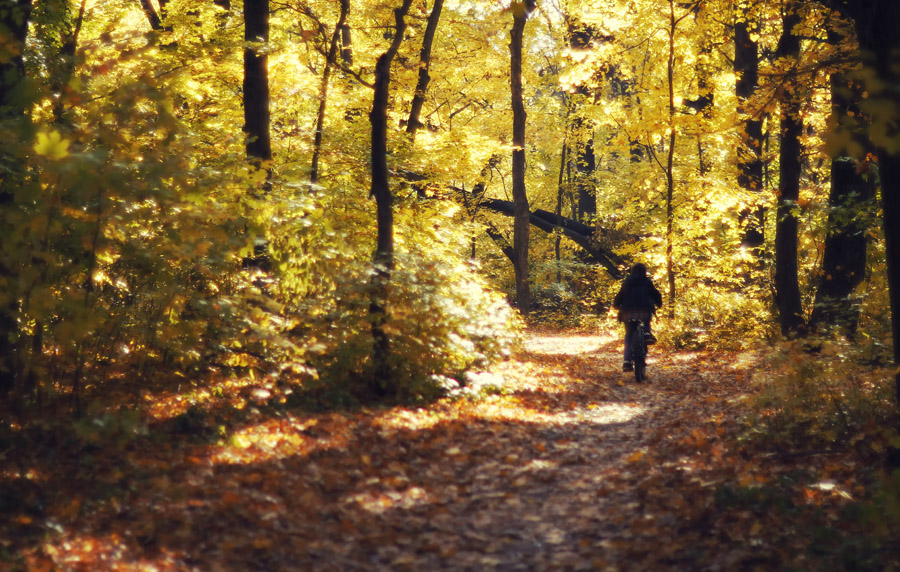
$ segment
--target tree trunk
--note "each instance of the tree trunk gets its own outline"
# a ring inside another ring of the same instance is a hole
[[[18,121],[26,122],[27,96],[19,90],[25,75],[25,68],[23,55],[33,0],[0,0],[0,28],[10,33],[5,42],[19,53],[7,59],[0,60],[0,121],[14,123]],[[0,396],[6,396],[16,388],[18,377],[18,362],[16,349],[18,338],[18,283],[16,270],[2,254],[4,249],[0,248],[0,290],[6,299],[0,307]],[[5,237],[9,236],[7,225],[9,215],[15,208],[15,190],[20,174],[14,170],[21,162],[4,148],[0,148],[0,160],[9,164],[11,172],[0,178],[0,236]]]
[[[677,130],[674,123],[676,111],[675,90],[675,37],[678,21],[675,15],[675,0],[670,0],[670,26],[668,31],[669,49],[667,61],[667,78],[669,103],[669,137],[668,150],[665,168],[666,182],[666,265],[668,289],[668,312],[670,318],[674,318],[675,312],[676,290],[676,280],[674,262],[674,220],[675,216],[674,207],[674,160],[677,137]]]
[[[594,174],[596,170],[596,156],[594,150],[593,135],[589,132],[585,138],[585,131],[592,129],[589,122],[578,119],[575,123],[574,130],[578,136],[576,147],[576,155],[574,163],[576,175],[575,184],[575,190],[577,198],[577,217],[579,221],[590,224],[594,222],[597,212],[594,178]]]
[[[780,125],[780,151],[779,164],[780,170],[775,243],[775,293],[782,334],[786,336],[795,336],[802,333],[803,322],[798,272],[798,220],[796,212],[799,197],[801,170],[801,137],[803,125],[800,115],[800,99],[796,92],[798,87],[786,78],[781,90],[780,102],[782,118]],[[776,52],[776,57],[796,59],[800,56],[800,39],[794,32],[794,27],[800,23],[796,1],[787,2],[783,19],[783,28]]]
[[[747,21],[741,21],[735,24],[734,33],[735,54],[734,61],[734,69],[738,76],[736,84],[736,93],[738,101],[738,113],[743,122],[742,140],[738,152],[738,185],[747,193],[758,194],[763,190],[763,164],[761,156],[763,144],[762,120],[748,105],[758,86],[759,48],[757,42],[752,39]],[[761,248],[764,244],[765,208],[760,206],[743,209],[739,216],[743,227],[742,246],[753,250],[758,258],[761,254]],[[746,14],[738,16],[746,18]]]
[[[514,20],[510,35],[510,51],[511,91],[513,115],[512,190],[515,213],[514,218],[514,234],[516,297],[517,306],[522,313],[529,313],[531,306],[528,261],[529,239],[529,207],[525,184],[526,157],[525,153],[526,113],[524,102],[522,79],[522,56],[524,40],[524,29],[528,18],[536,7],[536,0],[515,0],[511,7]]]
[[[55,96],[53,110],[54,120],[58,123],[62,121],[64,112],[65,96],[65,91],[75,71],[77,44],[84,18],[87,0],[81,0],[77,16],[72,20],[68,2],[63,3],[64,17],[64,29],[62,33],[62,42],[58,59],[55,63],[55,68],[51,81],[51,88]]]
[[[896,64],[900,55],[900,3],[895,0],[844,0],[843,5],[855,22],[862,59],[875,72],[876,80],[867,85],[868,97],[863,110],[871,115],[872,123],[885,127],[881,138],[873,141],[876,148],[881,186],[882,205],[893,334],[893,349],[895,365],[900,365],[900,154],[897,143],[900,138],[896,122],[900,112],[900,72]],[[900,465],[900,450],[895,447],[891,453],[891,462],[896,466]],[[896,400],[900,405],[900,369],[895,375]]]
[[[564,139],[561,151],[560,168],[558,176],[558,180],[557,195],[555,213],[558,221],[562,218],[562,209],[564,197],[564,178],[567,170],[566,165],[568,161],[568,143],[566,137]],[[556,236],[554,248],[556,267],[556,280],[558,284],[562,284],[561,259],[561,248],[562,234],[556,231]]]
[[[573,136],[574,143],[571,147],[574,156],[570,161],[568,166],[574,167],[575,218],[579,221],[592,224],[597,215],[597,208],[594,177],[596,169],[596,158],[593,137],[594,128],[590,120],[576,114],[569,130]],[[567,28],[569,46],[574,50],[590,50],[596,32],[593,27],[567,17],[568,21]],[[572,115],[576,108],[581,106],[583,100],[589,100],[592,96],[591,91],[586,84],[579,83],[575,88],[575,97],[568,101],[567,120]]]
[[[269,0],[245,0],[244,7],[245,41],[256,45],[248,45],[244,50],[244,73],[243,88],[245,125],[244,130],[247,136],[246,151],[248,157],[257,168],[262,168],[272,157],[270,137],[270,102],[268,72],[268,59],[265,53],[260,53],[258,44],[266,44],[269,39]]]
[[[712,169],[712,160],[709,156],[704,140],[704,135],[709,132],[714,106],[714,98],[713,67],[710,62],[713,55],[713,46],[710,37],[704,36],[700,39],[701,43],[697,71],[698,95],[695,107],[702,119],[702,127],[697,134],[698,169],[702,184],[707,190],[709,186],[706,180]],[[694,13],[698,25],[704,16],[704,10],[696,9]]]
[[[375,70],[373,106],[370,114],[371,132],[371,156],[372,168],[371,194],[376,200],[377,242],[373,259],[375,270],[372,281],[372,299],[370,304],[371,328],[373,340],[373,377],[370,387],[377,396],[387,396],[395,393],[391,382],[392,370],[390,363],[390,340],[384,328],[387,318],[387,308],[388,288],[394,263],[394,254],[392,196],[389,183],[389,174],[387,162],[387,116],[392,63],[402,42],[406,26],[405,19],[413,0],[403,0],[402,6],[394,10],[396,24],[392,42],[388,50],[378,58]]]
[[[145,14],[152,30],[157,31],[163,31],[162,21],[159,14],[149,0],[140,0],[141,7]]]
[[[337,52],[339,48],[340,35],[350,10],[350,0],[340,0],[340,15],[332,35],[324,69],[322,81],[320,86],[319,101],[317,116],[310,176],[310,184],[315,185],[319,179],[319,160],[321,151],[327,104],[328,87],[332,69],[336,62]]]
[[[831,187],[829,199],[828,233],[825,240],[821,275],[810,320],[811,329],[821,325],[838,325],[851,336],[855,333],[860,309],[850,298],[865,276],[868,240],[868,226],[865,216],[865,211],[876,194],[876,172],[863,157],[850,157],[847,148],[840,150],[831,163]],[[864,131],[867,126],[859,122],[863,115],[858,104],[862,99],[862,86],[842,72],[831,76],[832,106],[832,123],[838,131],[847,130],[863,152],[871,150],[871,145]],[[832,30],[829,34],[829,42],[838,46],[845,38]]]
[[[420,125],[420,117],[430,79],[429,73],[432,48],[443,5],[443,0],[435,0],[432,10],[429,16],[420,54],[419,74],[407,125],[407,132],[413,140]]]

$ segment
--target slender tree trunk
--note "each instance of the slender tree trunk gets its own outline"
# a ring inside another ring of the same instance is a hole
[[[698,168],[702,184],[707,191],[709,186],[706,180],[712,169],[712,160],[709,156],[704,140],[704,135],[709,132],[714,106],[714,86],[712,78],[714,72],[710,61],[712,57],[713,48],[711,40],[704,35],[701,39],[699,59],[697,65],[697,75],[698,91],[697,110],[702,118],[702,128],[697,134]],[[698,8],[694,11],[696,23],[701,24],[704,13],[704,9]]]
[[[568,161],[568,143],[566,138],[563,142],[561,153],[560,168],[558,178],[558,188],[555,212],[558,221],[562,219],[562,209],[564,197],[564,177],[567,170],[566,165]],[[558,284],[562,284],[561,259],[561,247],[562,233],[557,231],[554,248],[556,265],[556,280]]]
[[[812,330],[820,325],[837,325],[851,336],[855,333],[859,315],[859,306],[852,301],[853,292],[865,277],[868,240],[868,225],[865,211],[876,195],[876,172],[863,157],[849,157],[847,148],[839,150],[831,163],[831,187],[829,199],[828,233],[825,240],[821,275],[810,320]],[[832,123],[838,131],[848,131],[855,142],[865,151],[872,151],[871,144],[864,131],[868,126],[859,120],[864,116],[858,104],[862,99],[863,87],[845,73],[836,73],[831,76],[832,108]],[[843,35],[830,30],[828,41],[836,47],[844,41]]]
[[[407,125],[407,132],[413,140],[419,127],[421,126],[420,119],[421,112],[424,104],[426,92],[431,79],[429,73],[433,43],[440,18],[444,0],[435,0],[432,10],[429,16],[420,54],[419,74]]]
[[[596,157],[593,137],[594,127],[589,119],[576,115],[566,135],[573,134],[572,157],[569,162],[569,167],[574,167],[574,217],[581,222],[593,223],[597,213],[595,187]],[[569,46],[574,50],[591,50],[591,43],[595,36],[594,28],[573,19],[568,20],[567,29]],[[575,87],[575,96],[568,102],[567,119],[572,115],[574,109],[581,106],[583,100],[590,100],[592,94],[587,85],[580,84]]]
[[[27,96],[19,90],[26,73],[23,55],[32,7],[32,0],[0,0],[0,29],[9,34],[6,39],[7,45],[15,50],[14,56],[0,60],[0,121],[12,123],[29,121],[26,116]],[[13,262],[6,259],[6,249],[0,248],[0,291],[5,299],[0,308],[0,397],[5,397],[16,388],[18,380],[18,365],[17,352],[19,307],[18,302],[17,272]],[[15,210],[15,189],[22,174],[15,171],[15,166],[21,162],[4,149],[0,147],[0,160],[10,165],[12,172],[0,177],[0,237],[4,238],[10,235],[7,228],[11,211]]]
[[[669,104],[669,144],[665,169],[667,189],[666,194],[666,265],[668,289],[668,310],[670,318],[674,318],[675,312],[676,290],[676,279],[674,263],[674,222],[675,218],[674,203],[674,166],[675,148],[677,140],[677,130],[675,124],[676,105],[675,96],[675,37],[678,21],[675,14],[675,5],[674,0],[670,0],[669,50],[667,62],[667,77]]]
[[[735,24],[734,33],[735,54],[734,68],[738,76],[736,84],[736,93],[738,101],[738,112],[743,122],[742,140],[738,152],[738,185],[746,192],[757,195],[763,190],[763,170],[762,151],[763,143],[762,120],[749,106],[749,102],[752,98],[758,86],[759,47],[750,34],[748,22],[744,20]],[[740,213],[740,219],[744,229],[742,241],[742,246],[753,250],[758,258],[761,254],[761,248],[764,244],[765,208],[761,206],[747,208]],[[746,13],[738,17],[746,18]]]
[[[350,10],[350,0],[340,0],[340,15],[331,39],[319,92],[319,103],[316,122],[310,179],[311,184],[315,185],[319,179],[319,162],[322,144],[326,113],[329,82],[332,70],[336,62],[337,52],[339,48],[340,35]]]
[[[391,75],[391,65],[402,42],[406,26],[405,19],[413,0],[403,0],[402,5],[394,10],[395,30],[392,43],[387,51],[378,58],[375,70],[373,105],[370,115],[371,131],[371,153],[372,171],[371,194],[376,200],[377,242],[373,260],[376,269],[373,277],[372,300],[370,304],[371,328],[373,340],[373,363],[374,373],[371,388],[376,395],[385,396],[393,394],[395,388],[391,385],[392,369],[390,365],[390,340],[384,328],[387,318],[387,308],[388,288],[394,264],[394,250],[392,196],[390,188],[387,160],[387,116]]]
[[[245,125],[244,130],[247,136],[246,151],[248,157],[256,168],[261,168],[272,159],[270,135],[270,100],[268,74],[268,59],[266,54],[258,50],[258,44],[266,44],[269,39],[269,0],[245,0],[244,7],[245,41],[256,45],[248,45],[244,50],[244,73],[243,88]]]
[[[64,24],[63,41],[55,67],[51,83],[51,87],[56,97],[53,109],[54,121],[60,123],[63,119],[65,99],[65,91],[74,73],[77,44],[84,18],[86,7],[86,0],[81,0],[77,16],[72,20],[68,2],[64,2]]]
[[[795,336],[802,333],[804,324],[798,273],[798,220],[796,211],[799,197],[801,170],[801,136],[803,127],[799,98],[796,85],[786,78],[783,85],[780,100],[782,118],[780,125],[779,189],[777,205],[777,217],[775,243],[775,292],[782,334],[786,336]],[[777,58],[800,58],[800,39],[793,31],[800,21],[797,2],[791,1],[784,7],[783,29],[776,53]]]
[[[527,314],[531,308],[528,261],[529,239],[529,222],[530,214],[525,184],[526,158],[525,154],[526,114],[524,103],[522,79],[522,58],[524,39],[524,29],[528,18],[536,7],[536,0],[515,0],[512,5],[512,9],[514,20],[510,35],[511,73],[511,89],[513,117],[512,188],[514,207],[514,247],[516,258],[514,265],[516,285],[516,300],[519,310]]]

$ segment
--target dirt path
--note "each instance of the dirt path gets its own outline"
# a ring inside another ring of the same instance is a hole
[[[52,519],[25,523],[52,532],[23,552],[31,564],[51,563],[60,569],[333,570],[567,570],[748,569],[782,560],[759,529],[761,516],[740,506],[726,526],[721,523],[720,492],[730,484],[760,478],[762,469],[729,446],[730,400],[742,390],[745,364],[734,355],[653,352],[649,364],[650,383],[638,385],[620,371],[619,342],[600,336],[532,334],[519,354],[498,369],[505,389],[483,399],[447,401],[420,410],[398,409],[313,415],[258,410],[248,401],[242,421],[229,426],[228,435],[217,441],[216,430],[203,421],[187,430],[211,432],[208,442],[171,445],[169,436],[128,448],[71,477],[87,500],[50,500]]]

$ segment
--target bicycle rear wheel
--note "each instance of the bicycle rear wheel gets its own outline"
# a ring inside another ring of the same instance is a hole
[[[645,356],[640,356],[642,357],[634,359],[634,368],[635,380],[639,383],[643,382],[646,378],[646,369]]]
[[[634,373],[636,382],[643,382],[646,378],[646,364],[647,346],[644,338],[645,332],[643,323],[636,323],[632,349],[632,358],[634,365]]]

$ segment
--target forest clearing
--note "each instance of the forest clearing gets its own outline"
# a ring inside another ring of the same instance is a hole
[[[27,570],[685,570],[824,569],[834,565],[885,571],[900,564],[897,546],[864,510],[862,475],[876,455],[870,449],[774,451],[741,440],[741,403],[748,395],[757,355],[701,352],[660,352],[651,359],[651,381],[638,385],[619,372],[619,342],[612,336],[536,332],[529,335],[520,354],[498,366],[478,395],[445,400],[426,408],[380,408],[342,413],[309,414],[264,406],[265,385],[247,380],[194,398],[193,413],[167,416],[189,408],[187,394],[147,395],[155,403],[178,402],[156,407],[145,429],[116,443],[110,434],[125,427],[112,425],[77,437],[38,435],[21,462],[30,467],[31,477],[13,489],[19,507],[0,535],[6,551],[15,550]],[[50,454],[47,440],[68,439],[61,454]]]
[[[900,570],[900,1],[874,0],[0,0],[0,570]]]

